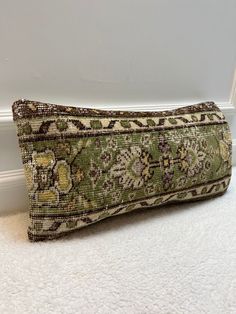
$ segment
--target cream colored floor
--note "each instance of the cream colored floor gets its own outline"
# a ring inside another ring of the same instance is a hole
[[[26,233],[27,225],[27,213],[0,217],[0,313],[41,313],[45,314],[56,313],[130,313],[166,313],[206,313],[221,314],[236,313],[236,168],[229,189],[225,195],[210,200],[148,210],[115,217],[81,230],[63,239],[51,242],[35,243],[28,242]]]

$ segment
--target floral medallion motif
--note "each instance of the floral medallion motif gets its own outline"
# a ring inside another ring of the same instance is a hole
[[[204,148],[206,145],[205,141],[197,141],[196,139],[188,138],[184,138],[182,142],[179,146],[177,150],[177,156],[179,160],[179,169],[189,177],[193,177],[201,172],[204,168],[204,164],[206,157],[206,153],[204,152]]]
[[[123,149],[117,156],[115,165],[111,169],[111,176],[118,179],[119,184],[123,186],[125,189],[130,188],[138,189],[142,187],[146,181],[147,181],[151,178],[153,174],[153,170],[151,169],[150,164],[152,158],[150,154],[139,147],[134,146],[128,149]]]
[[[59,193],[68,193],[72,187],[72,182],[71,177],[70,166],[63,160],[56,161],[54,153],[50,150],[46,150],[45,152],[33,152],[32,157],[32,162],[27,164],[25,167],[25,171],[27,180],[27,184],[28,188],[31,192],[35,194],[35,197],[39,205],[54,205],[58,204],[59,200]]]

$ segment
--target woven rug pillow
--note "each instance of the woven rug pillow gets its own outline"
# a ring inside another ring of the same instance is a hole
[[[224,193],[229,185],[231,173],[231,151],[232,145],[229,127],[223,114],[213,102],[207,102],[180,108],[172,111],[154,112],[128,112],[88,109],[44,103],[20,99],[13,104],[13,114],[17,127],[30,204],[30,217],[31,223],[28,230],[29,239],[33,241],[52,239],[111,216],[125,213],[142,208],[149,208],[169,203],[203,199]]]

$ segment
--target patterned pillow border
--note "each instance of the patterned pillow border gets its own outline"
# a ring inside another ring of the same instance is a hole
[[[109,111],[51,104],[27,100],[18,100],[13,105],[13,117],[16,124],[26,178],[30,204],[30,215],[31,223],[28,231],[29,239],[33,241],[57,238],[62,235],[106,218],[138,209],[155,207],[164,204],[203,199],[223,194],[229,185],[231,174],[231,165],[232,143],[229,127],[222,112],[213,102],[206,102],[169,111],[149,112]]]

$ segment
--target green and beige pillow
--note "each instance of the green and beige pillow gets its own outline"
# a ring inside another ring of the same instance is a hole
[[[13,105],[13,115],[16,123],[29,196],[31,223],[28,230],[29,239],[35,241],[55,238],[108,217],[121,214],[141,208],[145,209],[169,203],[209,198],[224,193],[229,185],[231,173],[231,137],[228,125],[223,114],[213,102],[207,102],[180,108],[172,111],[148,112],[109,111],[57,105],[26,100],[18,100]]]

